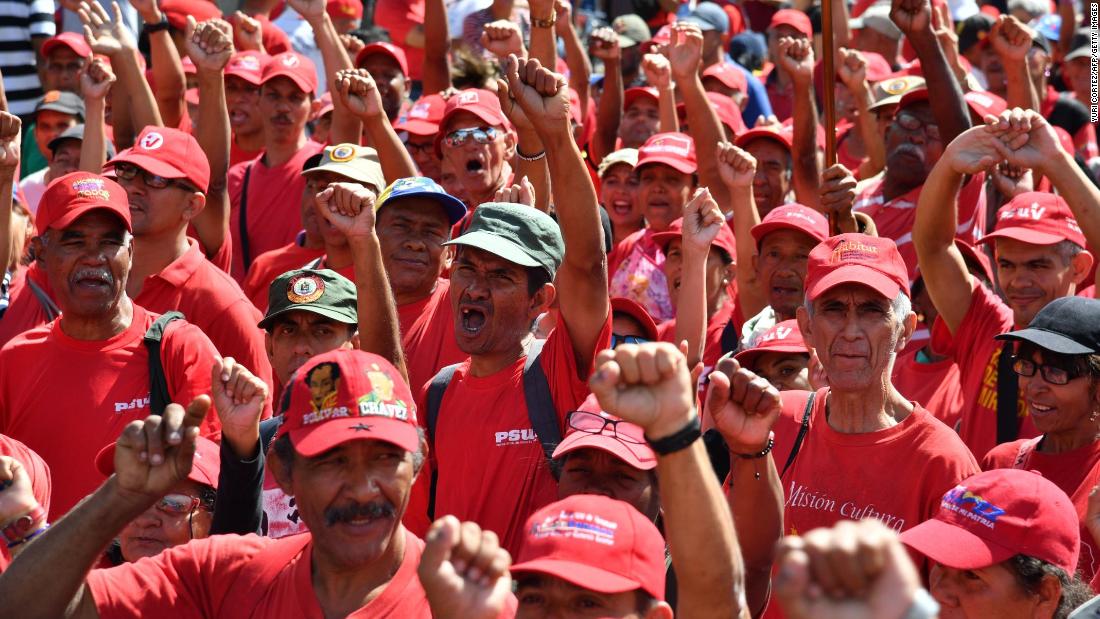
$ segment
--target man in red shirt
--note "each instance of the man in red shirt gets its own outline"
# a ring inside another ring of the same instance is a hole
[[[230,166],[255,159],[260,155],[265,143],[263,128],[264,124],[258,108],[262,71],[269,57],[261,52],[249,50],[234,54],[224,69],[225,96],[232,134],[230,157]]]
[[[442,176],[440,156],[434,148],[435,139],[440,130],[440,126],[446,106],[446,100],[440,95],[433,94],[423,96],[414,103],[408,111],[394,126],[421,174],[439,183]]]
[[[992,338],[1015,328],[1023,328],[1050,300],[1075,294],[1079,287],[1090,285],[1086,280],[1095,259],[1086,249],[1100,246],[1100,193],[1073,162],[1072,155],[1064,151],[1049,124],[1034,111],[1006,111],[999,122],[971,129],[953,142],[933,170],[917,208],[913,238],[925,284],[939,314],[931,332],[934,351],[957,359],[965,401],[958,432],[975,455],[983,456],[997,444],[1038,434],[1022,401],[1009,356],[1003,353],[1004,345]],[[953,242],[954,198],[965,175],[977,174],[1006,157],[1011,164],[1032,169],[1050,179],[1060,195],[1031,192],[1018,195],[999,211],[996,227],[987,238],[993,241],[998,283],[1005,296],[1004,301],[969,275],[962,255]],[[1006,133],[1012,115],[1021,117],[1020,129]],[[1005,145],[1004,136],[1015,136],[1014,150]],[[1013,400],[998,406],[1002,392]]]
[[[62,313],[61,319],[23,333],[0,350],[0,432],[24,442],[42,456],[54,473],[53,515],[63,514],[102,480],[90,464],[99,448],[119,433],[129,420],[143,417],[151,409],[150,350],[142,340],[158,316],[131,301],[125,291],[132,258],[130,209],[123,189],[111,180],[79,171],[56,180],[44,195],[36,221],[43,233],[34,240],[35,256],[48,277]],[[218,357],[216,349],[198,328],[182,320],[169,323],[164,330],[159,353],[169,401],[188,401],[210,389],[210,368]],[[203,425],[203,434],[216,434],[220,426],[212,412]]]
[[[513,172],[510,162],[516,153],[518,137],[511,123],[502,111],[496,93],[480,89],[467,89],[453,95],[448,100],[435,143],[437,152],[443,161],[450,164],[456,175],[456,181],[470,201],[467,206],[473,209],[482,203],[492,201],[496,192],[512,182]],[[535,150],[523,154],[535,158],[540,154]]]
[[[386,116],[391,123],[396,123],[406,99],[411,82],[409,78],[409,68],[404,51],[399,47],[387,42],[375,42],[366,46],[356,54],[354,66],[368,71],[377,85]]]
[[[531,326],[556,298],[560,317],[534,362],[540,364],[560,433],[566,413],[574,409],[588,392],[585,384],[597,351],[608,346],[611,331],[605,257],[596,194],[572,135],[565,79],[540,66],[537,60],[519,60],[507,64],[510,94],[527,115],[547,150],[546,157],[556,196],[569,196],[556,203],[557,221],[530,207],[508,203],[482,204],[473,214],[468,231],[451,243],[459,248],[449,287],[458,347],[471,357],[456,367],[443,393],[434,426],[427,421],[437,477],[434,498],[435,512],[476,522],[500,536],[502,547],[518,551],[524,522],[534,510],[555,500],[556,485],[532,422],[525,397],[523,368],[533,342]]]
[[[302,368],[293,385],[284,423],[273,446],[273,468],[281,486],[294,497],[311,532],[276,541],[256,536],[214,536],[172,548],[152,559],[88,573],[100,550],[131,520],[187,474],[191,466],[196,430],[210,403],[205,397],[191,402],[186,413],[179,405],[170,405],[163,416],[132,422],[118,439],[114,463],[115,473],[86,501],[32,544],[0,581],[2,613],[58,617],[169,616],[218,617],[285,617],[288,613],[310,619],[333,616],[430,618],[426,597],[415,575],[424,543],[403,528],[400,521],[413,482],[424,460],[424,445],[417,427],[414,400],[399,371],[382,357],[359,351],[339,350],[315,357]],[[319,372],[331,379],[319,390],[326,404],[316,407],[309,377]]]

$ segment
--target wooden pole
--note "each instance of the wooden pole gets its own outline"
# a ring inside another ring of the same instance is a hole
[[[830,167],[836,163],[836,121],[835,88],[836,70],[834,64],[834,54],[832,12],[832,6],[833,0],[821,0],[822,48],[823,61],[824,89],[822,100],[823,104],[826,143],[825,162],[826,167]],[[835,235],[839,233],[839,227],[835,213],[829,213],[829,219],[830,235]]]

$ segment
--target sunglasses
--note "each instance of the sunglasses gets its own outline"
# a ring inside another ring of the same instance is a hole
[[[450,132],[445,136],[444,141],[448,146],[453,147],[462,146],[472,139],[478,144],[487,144],[495,140],[499,133],[499,131],[492,127],[477,127],[471,128],[460,129]]]
[[[624,442],[636,444],[647,444],[644,436],[636,427],[624,426],[620,431],[619,424],[626,420],[613,419],[598,414],[585,411],[572,411],[567,415],[566,424],[572,429],[590,434],[601,434],[607,426],[611,426],[613,436]]]
[[[1030,360],[1017,357],[1013,363],[1013,369],[1017,375],[1028,377],[1033,377],[1038,370],[1043,380],[1054,385],[1064,385],[1073,380],[1083,375],[1079,372],[1044,364],[1038,364]]]
[[[164,496],[156,503],[155,507],[163,513],[172,516],[190,515],[201,502],[200,498],[182,494],[169,494]]]
[[[161,189],[173,185],[185,190],[186,191],[197,191],[197,190],[175,179],[170,179],[157,175],[152,174],[132,164],[124,162],[114,163],[114,169],[116,174],[119,179],[127,181],[131,181],[140,174],[145,185],[150,188],[157,189]]]
[[[650,342],[647,338],[641,336],[627,335],[623,335],[612,333],[610,344],[610,348],[613,349],[617,347],[621,344],[640,344]]]

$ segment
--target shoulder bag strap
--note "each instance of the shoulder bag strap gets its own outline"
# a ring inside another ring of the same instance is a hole
[[[443,398],[456,370],[460,364],[454,364],[442,368],[432,379],[428,387],[426,404],[427,408],[425,420],[430,448],[434,452],[435,446],[434,437]],[[435,500],[438,477],[438,467],[433,465],[430,481],[428,512],[429,520],[435,520]]]
[[[29,277],[24,280],[40,304],[47,317],[47,322],[51,322],[62,314],[60,309],[49,295]]]
[[[781,479],[793,463],[808,432],[809,428],[813,405],[816,396],[816,392],[811,392],[808,396],[798,434],[784,466],[780,473]]]
[[[251,264],[252,260],[247,224],[247,213],[248,191],[251,170],[254,164],[249,164],[245,169],[242,184],[242,188],[239,212],[239,232],[242,258],[245,272],[247,272]]]
[[[145,333],[143,341],[148,350],[150,383],[150,414],[161,415],[171,401],[171,397],[161,355],[163,338],[169,324],[174,321],[183,319],[184,315],[177,311],[170,311],[158,317]]]
[[[1015,440],[1019,434],[1019,418],[1018,413],[1019,381],[1018,376],[1013,368],[1014,350],[1012,341],[1006,341],[1001,350],[997,366],[997,412],[996,443],[1000,444]]]
[[[553,399],[548,380],[539,360],[546,340],[536,340],[530,345],[523,372],[524,392],[529,420],[541,444],[547,462],[556,480],[560,471],[553,458],[553,453],[562,439],[561,425]]]
[[[1025,465],[1031,453],[1037,448],[1043,437],[1039,436],[1028,440],[1021,443],[1011,468],[1027,470]]]

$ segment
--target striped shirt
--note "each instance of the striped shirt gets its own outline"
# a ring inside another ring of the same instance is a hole
[[[21,116],[27,116],[33,113],[35,104],[42,92],[36,68],[36,58],[31,37],[47,37],[55,35],[54,10],[54,0],[0,0],[0,69],[3,75],[3,84],[11,113]]]

